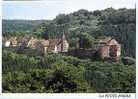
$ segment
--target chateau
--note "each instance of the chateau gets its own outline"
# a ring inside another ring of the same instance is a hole
[[[82,59],[90,59],[94,60],[101,59],[105,59],[111,61],[109,60],[114,61],[118,62],[117,61],[119,60],[121,53],[121,46],[114,38],[108,37],[101,37],[103,38],[96,39],[96,40],[92,46],[92,47],[88,49],[82,48],[81,47],[77,49],[68,51],[68,53],[67,54],[71,56],[78,57]],[[81,43],[83,42],[78,42]]]
[[[108,58],[112,57],[116,58],[120,57],[121,53],[121,45],[114,39],[110,37],[105,37],[107,38],[99,39],[95,42],[94,47],[95,51],[99,53],[97,54],[101,55],[99,56],[104,59],[104,58]]]

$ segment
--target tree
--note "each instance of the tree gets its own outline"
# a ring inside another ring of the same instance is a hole
[[[79,38],[79,44],[80,48],[91,48],[93,43],[94,43],[94,38],[90,35],[87,33],[81,33],[79,36],[80,40]]]

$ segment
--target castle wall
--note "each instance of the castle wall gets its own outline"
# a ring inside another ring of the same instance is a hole
[[[96,51],[92,49],[88,50],[87,48],[87,50],[81,49],[75,49],[77,50],[73,50],[66,52],[60,52],[63,54],[76,57],[83,59],[93,59],[97,58],[96,55],[97,57],[96,52]]]

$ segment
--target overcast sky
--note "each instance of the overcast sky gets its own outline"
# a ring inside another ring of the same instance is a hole
[[[3,5],[3,19],[31,19],[35,20],[44,19],[51,19],[55,18],[58,14],[64,13],[67,14],[76,11],[80,9],[86,9],[90,11],[97,10],[99,10],[111,7],[116,9],[121,8],[135,8],[135,0],[40,0],[42,1],[28,2],[12,2],[14,1],[8,2],[4,2]]]

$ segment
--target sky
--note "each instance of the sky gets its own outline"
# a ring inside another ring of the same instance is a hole
[[[17,1],[7,1],[3,2],[2,11],[2,18],[5,19],[28,19],[35,20],[46,19],[51,20],[57,16],[59,14],[66,14],[71,13],[80,9],[85,9],[90,11],[99,10],[105,9],[111,7],[116,9],[123,8],[135,8],[135,0],[43,0],[39,1],[33,1],[35,2],[29,1],[21,1],[23,2]]]

